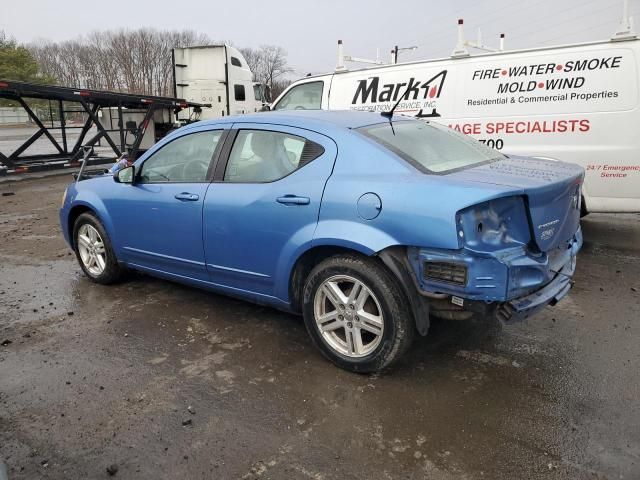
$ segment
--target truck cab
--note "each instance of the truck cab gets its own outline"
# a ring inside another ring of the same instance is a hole
[[[174,92],[176,97],[200,103],[212,104],[211,108],[203,108],[198,119],[204,120],[239,114],[258,112],[265,102],[267,90],[263,88],[256,90],[253,75],[242,53],[237,48],[224,44],[173,49]],[[186,112],[180,112],[177,117],[180,122],[186,123],[195,120]]]

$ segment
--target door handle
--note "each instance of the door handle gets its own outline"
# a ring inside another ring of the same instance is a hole
[[[174,198],[175,198],[182,201],[195,201],[199,200],[199,195],[186,192],[181,192],[183,193],[176,194]]]
[[[310,198],[293,195],[285,195],[276,199],[277,202],[286,205],[308,205],[310,202]]]

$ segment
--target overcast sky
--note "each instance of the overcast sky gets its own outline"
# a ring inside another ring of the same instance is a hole
[[[382,59],[387,61],[391,47],[419,46],[415,52],[403,52],[399,61],[448,56],[455,45],[457,18],[465,18],[466,39],[474,41],[481,26],[484,44],[497,46],[499,33],[504,32],[508,49],[606,39],[614,32],[621,18],[622,0],[616,0],[394,0],[269,0],[217,1],[213,0],[165,1],[108,0],[101,2],[82,0],[23,0],[10,2],[11,8],[2,7],[0,13],[0,29],[21,42],[31,42],[39,39],[62,40],[71,39],[93,30],[147,27],[162,29],[192,29],[208,34],[213,40],[227,40],[240,47],[267,44],[280,45],[287,50],[289,63],[295,71],[293,77],[329,71],[335,67],[337,39],[345,42],[345,54],[375,59],[376,49],[380,49]],[[640,24],[640,0],[630,0],[630,10]]]

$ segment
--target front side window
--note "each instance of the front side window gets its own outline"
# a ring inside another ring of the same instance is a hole
[[[234,85],[234,90],[235,100],[238,101],[245,101],[246,97],[245,89],[244,85]]]
[[[291,88],[275,106],[274,110],[317,110],[321,109],[321,105],[324,81],[305,83]]]
[[[279,132],[255,130],[240,130],[236,138],[228,162],[224,177],[224,182],[245,183],[261,183],[275,181],[288,175],[295,170],[321,155],[324,151],[320,145],[298,136]]]
[[[140,183],[199,183],[207,181],[207,174],[216,148],[222,135],[222,130],[215,130],[190,134],[178,138],[164,146],[144,162],[141,169],[140,178]]]
[[[256,101],[262,101],[262,90],[260,85],[255,85],[253,86],[254,92],[254,97]]]
[[[445,126],[430,122],[414,121],[395,121],[387,122],[357,129],[361,133],[392,151],[426,173],[442,173],[505,158],[501,153],[488,147],[469,136],[461,134]]]

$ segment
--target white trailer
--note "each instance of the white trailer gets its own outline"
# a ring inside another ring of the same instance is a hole
[[[174,88],[174,96],[198,103],[211,104],[212,108],[203,108],[199,116],[201,120],[231,115],[256,112],[261,110],[267,99],[263,95],[264,89],[258,84],[254,84],[251,71],[245,59],[239,50],[229,45],[211,45],[197,47],[179,48],[173,49]],[[184,122],[196,119],[189,118],[188,112],[180,112],[177,120]]]
[[[275,100],[271,108],[275,110],[296,109],[337,109],[387,111],[402,97],[395,112],[416,116],[445,124],[508,154],[546,157],[577,163],[585,168],[584,203],[587,212],[640,212],[640,98],[640,42],[630,28],[607,41],[512,51],[498,51],[469,56],[460,31],[458,44],[450,58],[389,65],[351,71],[346,70],[340,41],[338,67],[334,73],[305,78],[294,83]]]

